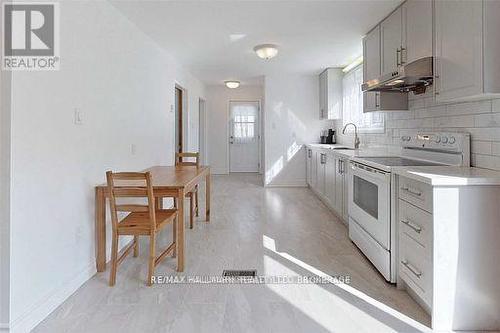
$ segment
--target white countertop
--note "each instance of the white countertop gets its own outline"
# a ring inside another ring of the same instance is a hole
[[[476,185],[500,185],[500,172],[492,170],[473,167],[435,166],[403,166],[399,167],[391,167],[393,173],[400,175],[435,186],[453,186]],[[336,145],[322,144],[307,144],[308,147],[319,149],[324,149],[347,158],[358,157],[391,156],[399,156],[400,152],[397,148],[388,146],[379,146],[370,148],[352,149],[339,149],[347,146],[335,144]]]
[[[471,167],[438,166],[406,166],[404,167],[393,167],[392,172],[396,174],[429,184],[435,186],[454,186],[477,185],[500,185],[500,172],[486,169]]]
[[[368,148],[352,149],[338,149],[341,148],[349,148],[348,146],[336,144],[306,144],[309,148],[322,149],[329,151],[347,158],[356,157],[363,157],[386,156],[400,156],[400,149],[395,147],[387,146],[377,146]]]

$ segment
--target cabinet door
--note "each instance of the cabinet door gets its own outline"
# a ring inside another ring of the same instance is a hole
[[[327,91],[326,95],[327,117],[329,119],[341,119],[342,117],[343,96],[342,93],[342,82],[343,74],[342,69],[338,68],[330,68],[326,70],[327,76]]]
[[[345,165],[344,160],[340,158],[336,158],[335,163],[336,167],[335,180],[335,210],[338,215],[342,217],[344,214],[343,210],[344,208],[344,173]]]
[[[363,40],[363,81],[365,82],[369,80],[375,79],[380,76],[380,26],[377,27],[367,34]],[[378,111],[377,103],[378,93],[374,92],[365,92],[363,95],[363,111],[365,112]]]
[[[343,170],[342,173],[342,177],[343,199],[343,213],[344,221],[348,223],[348,201],[349,203],[348,196],[348,187],[349,187],[347,174],[348,162],[345,158],[342,162],[342,166]]]
[[[317,156],[316,165],[317,165],[316,184],[316,191],[322,195],[324,195],[325,183],[325,154],[321,152],[318,152],[316,156]]]
[[[326,154],[325,175],[325,197],[331,208],[335,208],[335,178],[336,168],[335,159],[333,154]]]
[[[314,189],[316,189],[317,185],[317,158],[318,152],[314,150],[312,150],[311,165],[311,187]]]
[[[403,21],[403,39],[401,53],[401,63],[404,64],[411,62],[424,57],[432,56],[432,37],[433,15],[433,7],[432,0],[407,0],[403,5],[402,9]]]
[[[400,66],[400,54],[402,42],[402,9],[400,7],[380,24],[381,38],[381,71],[382,75],[395,71]]]
[[[319,108],[320,106],[319,113],[319,119],[323,119],[326,117],[327,111],[327,107],[326,103],[327,97],[326,98],[327,86],[327,72],[325,71],[320,74],[319,79]]]
[[[307,184],[310,186],[312,186],[312,151],[310,148],[306,148],[306,176]]]
[[[435,49],[436,53],[435,64],[435,82],[434,87],[437,101],[446,101],[481,94],[483,90],[482,84],[483,80],[482,59],[483,52],[482,35],[483,1],[435,1]]]

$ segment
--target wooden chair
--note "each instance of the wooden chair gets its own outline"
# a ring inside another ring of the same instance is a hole
[[[175,165],[180,165],[193,166],[200,167],[199,160],[199,153],[185,152],[183,153],[176,153],[175,160]],[[194,220],[193,214],[195,214],[197,218],[199,215],[198,185],[196,185],[193,191],[186,193],[186,197],[190,199],[190,229],[192,229]],[[184,161],[184,158],[190,158],[195,160],[193,161]],[[174,207],[178,207],[176,201],[174,198]],[[194,196],[194,201],[192,200]]]
[[[176,249],[175,236],[175,223],[177,216],[177,209],[160,210],[155,208],[155,201],[150,173],[140,173],[130,172],[114,173],[109,170],[106,174],[109,193],[112,223],[112,254],[109,286],[115,286],[117,267],[130,252],[133,248],[135,257],[139,256],[139,251],[138,236],[150,236],[150,248],[148,278],[147,284],[151,285],[155,267],[170,253],[174,253]],[[172,224],[174,232],[173,242],[157,257],[155,253],[156,249],[156,236],[167,224]],[[133,242],[125,248],[118,258],[118,245],[119,237],[124,235],[134,236]],[[147,205],[135,204],[117,204],[116,199],[124,197],[131,198],[147,198]],[[123,212],[130,213],[119,222],[118,212]],[[116,185],[115,182],[120,184]]]

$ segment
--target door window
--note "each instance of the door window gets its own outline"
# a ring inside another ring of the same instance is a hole
[[[233,104],[231,109],[233,118],[233,134],[235,143],[246,143],[254,141],[256,138],[256,128],[257,110],[256,105]]]

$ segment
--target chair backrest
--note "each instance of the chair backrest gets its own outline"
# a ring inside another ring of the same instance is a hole
[[[144,212],[149,214],[149,218],[152,230],[156,227],[155,204],[151,176],[150,172],[143,173],[135,172],[124,172],[114,173],[109,170],[106,174],[110,203],[113,230],[116,231],[118,226],[118,212],[126,212],[130,213],[135,212]],[[117,204],[116,198],[147,198],[147,204]]]
[[[194,166],[199,167],[199,154],[197,151],[196,153],[190,152],[185,152],[181,153],[176,153],[175,161],[175,165]],[[190,160],[188,161],[184,161],[184,158],[189,158]]]

